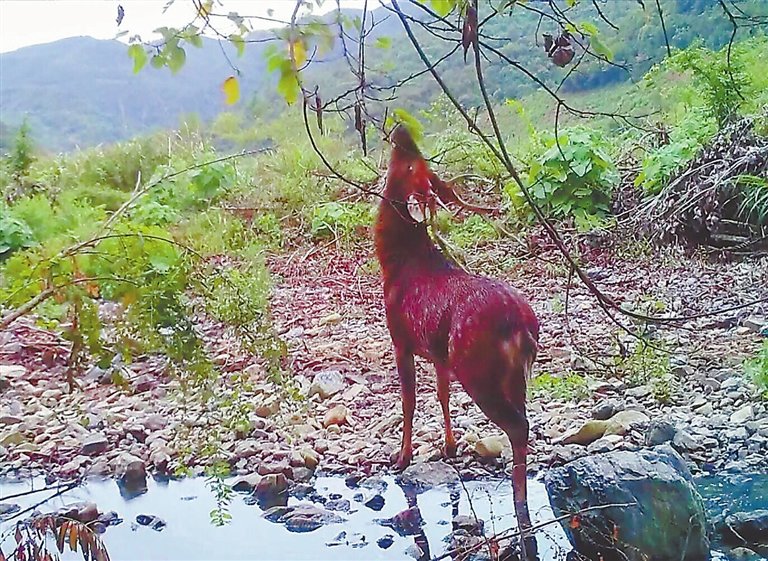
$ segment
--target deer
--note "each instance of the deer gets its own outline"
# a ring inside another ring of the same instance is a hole
[[[449,404],[449,388],[452,377],[457,379],[481,411],[509,437],[513,454],[512,482],[514,507],[519,526],[524,536],[531,525],[527,502],[527,484],[526,473],[529,425],[526,414],[526,389],[538,348],[539,322],[534,312],[522,294],[504,282],[468,273],[445,255],[433,242],[427,227],[438,203],[469,207],[449,185],[432,172],[406,127],[400,123],[390,132],[391,156],[374,230],[375,249],[382,273],[386,320],[393,346],[400,386],[403,418],[402,443],[397,462],[397,469],[405,469],[412,461],[412,430],[416,399],[416,375],[414,357],[420,356],[433,364],[436,372],[438,398],[441,406],[445,431],[444,456],[456,456],[457,443],[452,431]],[[529,535],[525,549],[536,546]]]

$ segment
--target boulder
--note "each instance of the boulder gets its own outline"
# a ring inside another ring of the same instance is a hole
[[[308,393],[308,398],[316,394],[322,399],[326,399],[339,392],[345,387],[344,377],[339,371],[331,370],[318,372],[314,377]]]
[[[724,542],[733,545],[757,545],[768,546],[768,510],[758,510],[750,512],[739,512],[729,515],[722,520],[718,522],[716,529],[722,537]]]
[[[284,474],[280,473],[274,473],[266,475],[260,479],[254,491],[254,495],[260,506],[264,509],[276,506],[286,506],[288,497],[288,481]]]
[[[82,442],[80,453],[81,455],[90,456],[100,455],[108,450],[109,446],[109,442],[106,436],[102,433],[94,433],[87,436]]]
[[[276,506],[265,511],[263,517],[273,522],[284,524],[286,529],[292,532],[310,532],[327,525],[341,523],[347,521],[342,516],[311,504],[300,504],[296,506]]]
[[[545,476],[545,485],[555,516],[573,515],[560,522],[575,550],[591,559],[609,561],[697,561],[709,559],[709,545],[704,505],[683,459],[668,444],[636,452],[618,451],[578,459],[562,467],[550,470]],[[627,504],[631,506],[585,509],[609,504]]]
[[[424,522],[418,506],[414,506],[398,513],[392,517],[387,519],[380,519],[374,520],[380,525],[391,528],[401,536],[416,535],[420,533]]]
[[[336,405],[325,413],[323,421],[323,426],[327,428],[332,425],[340,425],[347,424],[348,420],[348,409],[343,405]]]
[[[645,434],[645,446],[656,446],[670,441],[674,439],[677,431],[675,427],[669,422],[665,420],[652,420]]]
[[[411,489],[417,493],[421,493],[438,486],[447,485],[456,485],[459,481],[459,476],[456,470],[444,462],[440,461],[426,462],[412,465],[405,469],[396,479],[397,483],[402,487]]]
[[[499,435],[493,435],[481,439],[474,445],[475,452],[481,457],[487,459],[496,458],[500,457],[503,451],[505,443],[505,439]]]

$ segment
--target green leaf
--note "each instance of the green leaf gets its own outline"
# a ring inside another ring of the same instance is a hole
[[[583,21],[578,24],[579,30],[584,34],[589,36],[598,35],[599,31],[596,25],[591,22],[587,21]]]
[[[447,16],[456,6],[458,0],[430,0],[430,4],[435,13],[443,17]]]
[[[407,111],[401,108],[396,108],[388,118],[387,120],[386,127],[392,129],[397,124],[403,124],[411,135],[414,141],[418,143],[420,142],[423,136],[424,129],[422,123]]]
[[[134,63],[133,70],[134,73],[138,73],[145,65],[147,61],[147,55],[145,50],[143,46],[139,44],[132,44],[128,49],[128,55],[132,58]]]
[[[612,50],[606,45],[605,45],[597,35],[592,35],[590,38],[590,46],[595,54],[604,56],[607,61],[612,61],[614,56]]]
[[[279,92],[290,106],[297,101],[299,93],[299,84],[296,75],[292,72],[287,72],[282,74],[277,86],[278,94]]]
[[[169,50],[168,57],[167,64],[168,66],[174,74],[178,72],[183,66],[185,62],[186,58],[186,54],[183,48],[176,46]]]
[[[391,37],[380,37],[375,41],[374,46],[380,49],[390,49],[392,45],[392,41]]]
[[[152,67],[158,69],[163,68],[166,64],[166,58],[162,55],[153,55],[151,59],[150,58],[150,63]]]
[[[235,46],[237,53],[237,57],[242,57],[245,47],[245,42],[242,36],[235,34],[231,34],[228,38],[231,43]]]

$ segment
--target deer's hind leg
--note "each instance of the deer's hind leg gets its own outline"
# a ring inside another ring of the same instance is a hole
[[[457,448],[456,441],[452,431],[450,415],[450,385],[451,373],[449,369],[443,365],[439,364],[435,364],[437,379],[437,390],[438,398],[440,402],[443,416],[445,432],[444,456],[449,457],[455,457]]]

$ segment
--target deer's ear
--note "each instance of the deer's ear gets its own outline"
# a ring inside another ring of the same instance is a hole
[[[418,223],[424,223],[427,217],[426,215],[427,208],[424,202],[418,199],[415,194],[411,194],[408,198],[407,203],[407,209],[408,213],[413,220]]]

